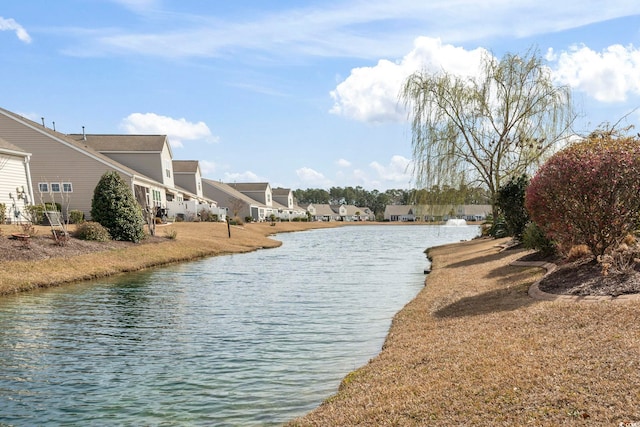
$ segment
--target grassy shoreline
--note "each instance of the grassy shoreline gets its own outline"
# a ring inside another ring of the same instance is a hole
[[[552,426],[563,425],[618,425],[623,422],[640,422],[640,325],[637,320],[640,301],[630,301],[623,303],[597,302],[582,304],[533,300],[526,291],[543,274],[541,268],[517,267],[509,265],[527,252],[520,250],[500,251],[495,240],[478,239],[472,241],[432,248],[433,270],[427,277],[425,288],[395,316],[381,352],[367,364],[346,376],[337,392],[311,413],[290,422],[288,426],[357,425],[448,426],[471,425],[477,426],[518,425]]]

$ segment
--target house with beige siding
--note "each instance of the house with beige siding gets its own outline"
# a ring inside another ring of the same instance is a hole
[[[63,207],[63,214],[67,215],[69,210],[79,210],[84,212],[86,218],[90,219],[91,202],[95,188],[103,174],[109,171],[116,171],[133,191],[139,203],[144,206],[163,192],[163,184],[100,153],[81,140],[77,140],[33,121],[4,109],[0,109],[0,138],[31,154],[29,165],[31,176],[31,192],[35,203],[48,202],[60,203]]]
[[[272,189],[273,206],[277,211],[277,217],[284,222],[295,218],[306,218],[306,210],[295,204],[295,200],[291,189],[285,188],[277,187]]]
[[[74,139],[87,145],[102,154],[161,183],[163,188],[157,192],[152,192],[149,203],[160,213],[171,217],[176,216],[186,219],[195,219],[202,210],[218,214],[216,202],[203,196],[202,189],[201,174],[198,161],[192,160],[173,160],[173,155],[167,135],[140,135],[84,134],[69,135]]]
[[[405,205],[387,205],[385,207],[384,216],[383,214],[384,221],[399,222],[407,222],[416,221],[415,206]]]
[[[198,160],[172,160],[174,180],[175,184],[179,187],[187,190],[198,197],[203,199],[202,182],[202,177]]]
[[[273,211],[273,207],[266,205],[239,191],[231,185],[218,181],[203,178],[202,181],[204,196],[217,201],[218,207],[227,209],[227,215],[233,219],[238,218],[243,221],[246,218],[251,217],[253,221],[264,221]]]
[[[335,212],[331,205],[327,204],[310,204],[305,207],[310,216],[312,221],[333,221],[340,220],[340,217],[339,213]]]
[[[416,221],[439,222],[454,218],[461,219],[468,221],[481,221],[485,220],[492,210],[490,205],[455,205],[386,205],[384,213],[384,221]]]
[[[19,223],[26,220],[25,211],[25,206],[33,202],[33,194],[31,184],[30,169],[29,165],[31,154],[12,144],[0,137],[0,204],[4,205],[5,222],[10,223]]]

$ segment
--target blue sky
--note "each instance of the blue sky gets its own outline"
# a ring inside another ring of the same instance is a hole
[[[111,133],[149,133],[169,135],[175,160],[200,160],[204,177],[227,182],[269,181],[272,185],[296,189],[359,186],[369,189],[411,188],[411,136],[406,114],[396,102],[401,81],[417,69],[446,69],[451,72],[471,72],[478,53],[484,48],[500,58],[505,52],[520,53],[534,47],[545,57],[557,83],[571,85],[579,114],[578,130],[589,131],[603,122],[613,123],[627,115],[624,124],[640,124],[640,87],[640,3],[636,0],[561,0],[393,0],[294,1],[222,0],[34,0],[5,2],[0,7],[0,106],[28,117],[67,133]]]

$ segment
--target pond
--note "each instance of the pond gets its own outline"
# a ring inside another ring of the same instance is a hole
[[[0,425],[30,426],[35,425],[279,425],[308,412],[336,391],[342,378],[379,353],[393,316],[424,287],[426,260],[423,250],[428,247],[473,238],[480,232],[478,226],[370,225],[306,231],[275,236],[284,243],[281,247],[244,254],[221,256],[102,280],[0,298]]]

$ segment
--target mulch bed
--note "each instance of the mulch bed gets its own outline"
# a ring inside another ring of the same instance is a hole
[[[558,268],[544,277],[540,282],[538,286],[541,291],[552,294],[580,296],[607,296],[616,297],[622,295],[640,293],[640,272],[638,268],[626,274],[614,273],[603,275],[601,265],[592,257],[579,259],[571,262],[565,262],[552,257],[541,257],[537,252],[521,257],[520,261],[544,261],[557,264]]]
[[[153,243],[167,240],[158,236],[153,237],[149,236],[139,243],[116,241],[101,242],[81,240],[71,237],[64,245],[60,245],[50,236],[37,234],[25,240],[16,239],[10,235],[0,235],[0,262],[9,261],[36,261],[54,258],[68,258],[94,252],[104,251],[113,249],[124,248],[134,245]]]

